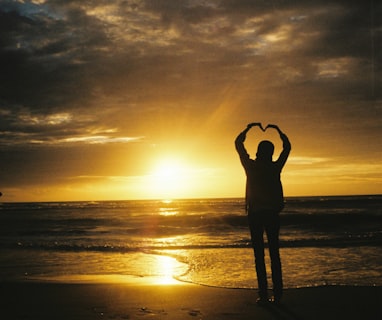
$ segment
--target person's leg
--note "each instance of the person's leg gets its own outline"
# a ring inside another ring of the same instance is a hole
[[[255,260],[255,264],[257,276],[259,292],[259,297],[263,300],[267,300],[268,296],[268,290],[266,270],[264,256],[264,239],[263,237],[264,229],[261,223],[252,217],[249,217],[249,223],[250,227],[251,239],[253,247]]]
[[[265,228],[267,235],[268,240],[270,257],[271,261],[272,278],[273,284],[273,289],[275,300],[280,300],[282,296],[283,289],[282,270],[281,260],[279,250],[279,237],[280,223],[278,219],[267,225]]]

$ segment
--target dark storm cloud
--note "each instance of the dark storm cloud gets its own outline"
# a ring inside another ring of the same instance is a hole
[[[0,8],[0,69],[0,96],[2,109],[15,115],[23,110],[42,118],[65,112],[86,115],[90,113],[96,123],[97,114],[105,122],[105,109],[127,112],[132,115],[145,105],[151,105],[150,113],[157,108],[151,101],[165,102],[168,108],[177,101],[189,101],[197,97],[209,105],[230,83],[261,89],[264,93],[268,90],[301,90],[313,88],[337,95],[339,100],[350,92],[358,92],[358,99],[376,99],[380,93],[381,25],[380,19],[381,5],[371,1],[325,1],[235,1],[231,0],[215,1],[57,1],[41,2],[2,1]],[[17,130],[16,119],[12,128],[2,127],[2,131]],[[75,128],[80,121],[65,124]],[[57,129],[51,124],[52,136]],[[196,111],[209,110],[204,107]],[[20,132],[24,124],[20,122]]]
[[[88,51],[84,49],[98,47],[106,44],[105,37],[96,20],[88,17],[80,10],[68,10],[65,16],[65,20],[61,20],[38,10],[36,14],[32,14],[20,4],[20,11],[17,7],[11,8],[1,6],[3,22],[1,38],[5,40],[0,52],[0,67],[2,71],[0,78],[1,84],[0,97],[11,106],[18,104],[28,107],[34,112],[44,112],[61,108],[72,107],[73,102],[77,107],[78,101],[85,102],[91,87],[89,82],[91,70],[87,63],[94,61],[94,50]],[[91,28],[92,32],[87,32],[87,28]]]
[[[372,76],[376,82],[380,77],[381,19],[377,19],[381,13],[381,5],[371,1],[327,1],[323,3],[319,1],[232,1],[198,2],[180,1],[168,5],[168,1],[147,1],[146,9],[159,13],[164,28],[175,28],[181,35],[181,40],[177,40],[179,45],[196,44],[199,52],[207,57],[213,52],[214,62],[236,65],[241,61],[244,65],[251,58],[253,70],[261,69],[262,57],[266,57],[268,72],[275,75],[280,67],[293,66],[303,76],[299,80],[312,81],[319,77],[321,82],[325,80],[320,70],[327,61],[327,69],[339,58],[354,59],[351,65],[342,65],[338,67],[348,67],[347,77],[354,82],[353,86],[370,86],[370,73],[376,73]],[[262,45],[268,36],[282,32],[284,27],[285,39],[273,44],[264,52]],[[244,26],[252,19],[256,19],[249,26]],[[249,44],[254,48],[251,55]],[[344,91],[349,90],[348,86],[344,85]],[[198,25],[205,28],[198,29]],[[369,88],[363,91],[370,92]],[[219,68],[214,72],[219,73]],[[333,76],[339,75],[333,72]],[[373,83],[377,86],[381,83]]]
[[[167,85],[173,85],[170,78],[181,74],[182,68],[186,74],[197,67],[196,62],[201,62],[203,70],[213,69],[218,79],[228,66],[233,68],[230,72],[236,73],[235,67],[251,62],[253,69],[261,68],[262,56],[267,57],[268,74],[275,73],[275,69],[280,68],[272,58],[276,57],[285,66],[291,65],[308,78],[317,70],[317,63],[325,59],[344,57],[354,57],[363,60],[354,72],[364,72],[373,56],[374,72],[378,73],[380,34],[376,31],[381,27],[377,17],[381,6],[375,4],[373,10],[368,2],[359,2],[328,1],[323,5],[317,1],[145,1],[140,2],[122,1],[109,2],[105,1],[48,1],[41,5],[25,4],[6,1],[2,7],[2,45],[0,53],[2,62],[1,97],[11,105],[20,104],[39,112],[50,110],[84,107],[92,103],[97,94],[96,88],[109,95],[126,90],[126,99],[136,99],[139,92],[134,92],[138,81],[145,81],[149,92],[159,79],[164,79]],[[285,40],[264,49],[265,38],[280,31],[283,27],[288,28]],[[89,14],[89,10],[99,10],[99,13]],[[104,14],[108,5],[114,7]],[[259,19],[246,26],[251,19]],[[104,19],[107,13],[111,19]],[[298,45],[293,42],[300,39]]]
[[[212,115],[218,114],[220,104],[231,105],[224,100],[231,93],[235,117],[226,116],[232,122],[242,122],[255,113],[270,118],[283,114],[283,120],[291,126],[308,130],[320,129],[325,125],[326,138],[346,136],[353,131],[360,136],[352,140],[377,137],[380,131],[381,71],[382,48],[381,23],[382,4],[377,1],[361,1],[215,0],[162,0],[126,1],[92,0],[82,1],[72,0],[22,1],[0,0],[0,144],[8,150],[14,145],[19,148],[14,157],[21,157],[23,144],[30,147],[28,158],[35,159],[30,155],[38,147],[56,147],[129,142],[150,134],[158,136],[174,137],[174,126],[188,132],[190,123],[199,125]],[[46,150],[37,154],[49,157],[54,164],[58,159]],[[296,134],[302,145],[306,144],[305,137]],[[159,121],[163,124],[161,128],[155,127]]]

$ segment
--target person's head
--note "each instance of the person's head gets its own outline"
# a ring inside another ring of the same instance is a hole
[[[257,157],[257,159],[263,160],[272,161],[273,154],[274,150],[274,146],[273,143],[267,140],[264,140],[259,143],[256,155]]]

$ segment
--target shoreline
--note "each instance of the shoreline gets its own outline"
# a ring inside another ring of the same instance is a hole
[[[292,319],[296,320],[335,319],[361,319],[376,320],[382,318],[382,286],[325,286],[285,289],[282,303],[278,306],[272,304],[262,307],[256,304],[257,290],[251,289],[231,289],[203,286],[187,283],[165,285],[145,284],[132,284],[113,282],[75,282],[29,281],[9,282],[5,281],[0,283],[1,298],[0,305],[2,316],[5,320],[22,319],[63,319],[67,320],[114,319],[172,319],[176,320],[185,319],[221,320],[228,319]]]

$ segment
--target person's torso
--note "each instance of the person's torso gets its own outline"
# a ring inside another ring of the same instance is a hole
[[[281,211],[284,203],[282,185],[280,179],[280,170],[275,162],[264,162],[253,160],[252,159],[246,169],[247,179],[246,195],[247,205],[253,210],[272,210]]]

